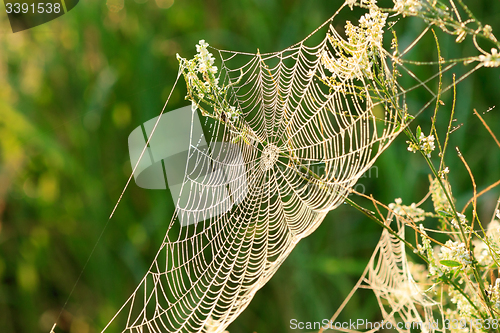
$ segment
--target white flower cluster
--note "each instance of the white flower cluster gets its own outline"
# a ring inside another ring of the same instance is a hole
[[[444,178],[446,174],[449,174],[449,170],[450,171],[448,167],[445,167],[439,174],[441,178]]]
[[[439,254],[438,255],[441,260],[448,260],[455,261],[463,265],[468,265],[472,264],[471,256],[463,242],[460,242],[448,240],[445,244],[445,246],[442,246]]]
[[[467,226],[467,220],[465,216],[465,215],[462,214],[457,212],[457,214],[460,220],[460,224],[463,226]],[[452,219],[451,223],[456,229],[460,229],[459,223],[455,220],[457,219]]]
[[[420,1],[421,0],[394,0],[394,7],[393,9],[404,17],[407,15],[413,16],[418,14],[418,12],[422,9],[422,5]]]
[[[475,257],[477,261],[480,265],[488,266],[488,265],[492,264],[492,259],[489,252],[487,245],[483,242],[479,240],[473,240]]]
[[[429,276],[436,276],[440,277],[451,270],[458,268],[462,269],[467,265],[472,264],[471,256],[467,250],[464,243],[448,240],[441,248],[436,258],[429,238],[422,224],[419,225],[422,242],[422,244],[417,244],[416,252],[420,253],[422,255],[426,255],[429,262],[428,269],[429,267]],[[439,260],[440,264],[435,263],[437,258]]]
[[[332,78],[340,77],[342,79],[362,79],[362,77],[372,77],[373,58],[380,53],[378,49],[382,47],[383,32],[388,14],[382,13],[374,1],[369,2],[369,12],[362,16],[359,20],[359,26],[355,26],[349,21],[346,22],[345,31],[348,38],[347,42],[340,42],[330,36],[332,45],[339,48],[336,53],[336,57],[331,57],[326,51],[322,54],[321,59],[322,64],[332,73]],[[346,2],[350,4],[355,2]]]
[[[479,61],[486,67],[499,67],[500,65],[500,54],[497,49],[493,48],[491,50],[491,54],[481,55],[479,57]]]
[[[196,47],[197,53],[193,59],[185,59],[177,55],[183,73],[188,87],[188,92],[186,99],[191,100],[192,104],[192,110],[200,109],[202,115],[211,117],[225,123],[234,123],[241,114],[240,110],[234,106],[231,106],[225,99],[221,99],[220,96],[225,96],[227,91],[234,83],[227,84],[219,87],[219,79],[216,75],[219,69],[214,65],[215,59],[208,49],[209,44],[204,40],[200,40]]]
[[[421,234],[422,244],[423,245],[417,244],[417,252],[423,255],[427,254],[429,258],[433,258],[433,250],[431,246],[431,242],[429,238],[428,239],[427,234],[423,225],[424,224],[419,224],[419,229]]]
[[[395,203],[391,203],[387,206],[394,211],[394,213],[410,219],[414,222],[420,222],[424,220],[425,218],[425,212],[423,209],[416,207],[416,203],[413,203],[409,206],[402,205],[402,199],[400,198],[396,198]]]
[[[414,252],[427,257],[429,264],[428,263],[429,271],[429,277],[438,276],[442,276],[443,274],[442,266],[436,265],[434,251],[431,245],[431,241],[428,236],[422,224],[420,224],[419,227],[422,243],[423,244],[417,244],[417,248]]]
[[[452,211],[452,207],[445,192],[441,186],[439,179],[435,178],[436,179],[432,179],[430,186],[431,197],[433,202],[435,212],[439,212],[441,211],[451,213]],[[449,183],[446,178],[442,177],[441,181],[443,184],[446,191],[452,197],[451,185]]]
[[[494,262],[492,256],[492,251],[496,251],[500,250],[500,224],[497,220],[493,220],[489,223],[486,235],[486,239],[489,243],[489,247],[483,240],[477,239],[473,239],[474,251],[475,257],[480,265],[489,266]]]
[[[180,63],[182,69],[186,69],[185,77],[189,88],[194,88],[199,98],[203,99],[206,94],[210,96],[215,92],[211,90],[219,90],[218,87],[219,79],[215,77],[218,69],[214,64],[215,59],[212,54],[207,49],[209,45],[205,40],[200,40],[196,47],[197,53],[194,57],[194,59],[188,60],[181,57],[177,54],[177,57]],[[198,74],[202,74],[203,81],[199,79]]]
[[[359,25],[361,29],[355,30],[350,33],[353,35],[349,35],[349,39],[355,40],[361,37],[365,38],[373,46],[380,47],[382,42],[383,34],[383,30],[386,24],[386,20],[388,15],[387,13],[382,13],[374,4],[370,8],[370,12],[366,14],[359,19]],[[361,32],[362,36],[358,36]]]
[[[497,278],[493,286],[491,284],[487,290],[488,295],[490,300],[496,308],[500,308],[500,278]]]
[[[199,73],[203,74],[209,71],[213,74],[217,73],[217,67],[213,66],[215,59],[212,53],[209,53],[207,47],[210,45],[204,41],[206,40],[200,40],[198,45],[197,43],[196,48],[198,53],[195,57],[196,60],[198,60],[198,65],[197,69]]]
[[[446,319],[450,320],[456,320],[457,323],[460,320],[473,320],[479,317],[478,316],[477,312],[463,294],[451,286],[448,291],[448,295],[452,303],[456,304],[456,308],[457,309],[453,310],[449,308],[446,311]],[[456,325],[456,327],[451,328],[451,332],[465,332],[469,333],[472,331],[466,330],[461,330],[461,325]]]
[[[356,0],[346,0],[345,2],[350,8],[352,10],[354,5],[356,4]]]
[[[435,142],[434,144],[435,139],[434,135],[430,135],[426,137],[421,131],[419,138],[418,136],[417,140],[418,138],[418,144],[416,145],[410,141],[406,142],[409,143],[407,150],[411,152],[421,151],[429,158],[431,157],[431,153],[435,148]]]
[[[337,76],[342,79],[361,79],[366,72],[371,77],[371,63],[365,59],[363,59],[362,54],[353,54],[352,56],[348,57],[343,56],[339,58],[331,58],[325,50],[322,56],[321,60],[323,65],[332,73],[332,78],[336,78]]]
[[[422,132],[419,139],[420,148],[430,159],[431,155],[431,152],[435,149],[435,145],[434,143],[435,139],[434,135],[430,135],[426,137]]]

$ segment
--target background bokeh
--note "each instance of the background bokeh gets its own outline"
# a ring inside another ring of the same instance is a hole
[[[49,332],[78,279],[74,292],[62,312],[57,332],[85,333],[99,332],[129,296],[147,269],[162,240],[173,210],[173,203],[168,191],[144,190],[131,183],[113,219],[107,220],[131,172],[126,138],[134,128],[159,114],[175,80],[178,68],[176,53],[189,58],[195,53],[195,45],[201,38],[218,48],[254,52],[259,48],[261,52],[277,51],[299,41],[332,15],[339,6],[339,0],[124,0],[83,0],[69,13],[51,22],[27,31],[11,34],[5,14],[0,22],[0,332]],[[329,214],[319,229],[299,244],[269,283],[258,292],[251,304],[229,328],[230,333],[290,332],[289,320],[314,321],[330,318],[354,285],[366,265],[381,232],[380,228],[351,207],[344,205]],[[446,159],[451,171],[450,176],[459,207],[470,198],[472,191],[470,180],[454,149],[459,146],[475,175],[479,190],[500,179],[500,151],[472,112],[475,107],[481,113],[500,102],[500,70],[483,68],[466,79],[457,88],[456,124],[464,124],[451,135],[450,149]],[[428,187],[428,170],[422,158],[406,151],[406,137],[399,137],[378,161],[372,173],[361,179],[359,188],[387,204],[400,196],[408,204],[421,199]],[[360,291],[348,305],[340,319],[380,319],[375,297]],[[473,12],[500,34],[500,1],[467,1]],[[442,37],[441,47],[444,58],[456,58],[477,53],[469,39],[456,46],[453,38]],[[397,25],[401,45],[406,45],[422,31],[423,23],[410,19]],[[423,40],[408,57],[414,59],[437,59],[436,46],[432,37]],[[500,192],[494,190],[480,199],[479,214],[488,220]],[[438,127],[445,134],[452,103],[452,93],[448,92],[441,97],[444,103],[439,114]],[[482,115],[496,134],[500,137],[500,118],[498,109]],[[186,105],[183,90],[174,90],[168,110]],[[416,119],[427,135],[433,109],[429,109]],[[430,97],[417,91],[408,101],[411,111]],[[358,12],[344,10],[336,26],[341,32],[346,19],[354,21]],[[415,67],[411,69],[420,77],[427,77],[437,66]],[[459,65],[452,71],[461,76],[469,67]],[[443,77],[445,87],[451,83],[450,73]]]

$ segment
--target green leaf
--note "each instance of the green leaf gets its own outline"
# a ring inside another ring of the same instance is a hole
[[[442,216],[448,218],[454,218],[454,215],[449,212],[443,210],[439,210],[437,213]]]
[[[422,132],[420,126],[418,126],[416,130],[416,136],[418,141],[420,142],[420,139],[419,139],[421,135]]]
[[[463,265],[458,262],[453,260],[440,260],[440,263],[445,266],[450,267],[459,267]]]

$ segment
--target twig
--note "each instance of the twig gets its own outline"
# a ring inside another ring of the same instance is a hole
[[[483,125],[484,126],[495,141],[499,148],[500,148],[500,143],[499,141],[494,134],[490,128],[484,120],[479,114],[475,108],[474,110],[474,114],[479,118]]]

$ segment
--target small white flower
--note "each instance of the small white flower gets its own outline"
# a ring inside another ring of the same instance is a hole
[[[350,8],[352,10],[354,5],[356,4],[356,0],[346,0],[346,3]]]
[[[200,43],[196,45],[196,49],[198,53],[200,53],[207,49],[208,45],[209,47],[208,43],[204,42],[206,41],[204,40],[203,39],[198,42]]]
[[[446,167],[444,169],[439,172],[439,174],[441,178],[442,179],[444,180],[445,179],[445,175],[449,174],[449,169],[450,168]]]
[[[422,132],[421,132],[419,137],[417,138],[418,144],[416,144],[410,141],[406,141],[409,145],[407,148],[408,151],[415,153],[415,152],[420,150],[421,151],[429,158],[431,157],[431,153],[435,148],[435,142],[434,144],[435,139],[434,135],[430,135],[426,137]]]
[[[499,220],[500,218],[500,210],[497,210],[496,212],[496,216]]]
[[[422,5],[419,0],[394,0],[394,10],[401,14],[402,14],[404,18],[406,15],[417,15],[420,10],[422,9]]]
[[[435,149],[435,145],[434,143],[435,139],[434,135],[429,135],[427,138],[422,132],[419,139],[420,143],[420,149],[425,153],[427,157],[431,158],[431,152]]]
[[[500,54],[499,54],[497,49],[493,48],[491,50],[491,54],[481,55],[479,57],[479,61],[482,62],[485,67],[499,67],[500,65]]]

